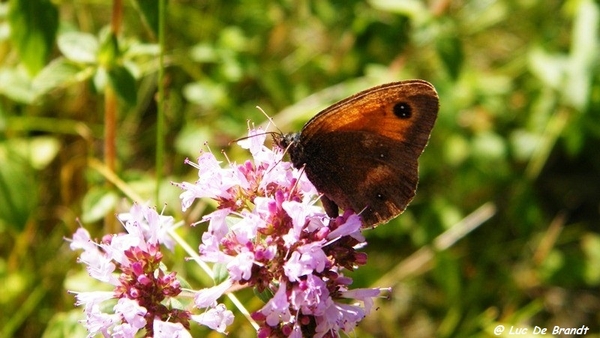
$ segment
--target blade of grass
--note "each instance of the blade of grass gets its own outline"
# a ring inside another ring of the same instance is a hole
[[[373,285],[381,285],[392,286],[409,277],[414,277],[423,273],[431,268],[429,264],[434,258],[435,252],[442,251],[447,249],[488,220],[496,213],[496,206],[491,202],[487,202],[456,224],[436,238],[430,246],[423,247],[401,262],[392,270],[376,281]]]

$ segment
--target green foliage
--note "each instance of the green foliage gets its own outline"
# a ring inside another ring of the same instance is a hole
[[[58,9],[48,0],[12,0],[10,3],[8,19],[10,23],[11,41],[14,46],[18,51],[21,60],[30,74],[36,74],[44,67],[51,52],[58,26]]]
[[[177,191],[168,181],[194,181],[194,170],[182,163],[185,157],[195,158],[207,142],[215,154],[225,148],[231,161],[244,161],[247,155],[229,141],[245,135],[248,120],[258,124],[265,120],[257,105],[267,112],[284,132],[297,130],[321,108],[369,86],[410,78],[423,78],[436,85],[442,106],[429,143],[420,161],[420,183],[416,198],[400,218],[367,233],[369,263],[351,275],[357,285],[393,286],[390,299],[378,302],[376,311],[352,334],[361,337],[490,337],[498,324],[519,326],[590,325],[594,336],[599,331],[600,197],[600,52],[600,5],[595,0],[543,1],[355,1],[168,1],[166,13],[158,13],[158,1],[142,0],[124,2],[122,28],[118,35],[111,31],[112,2],[84,1],[13,0],[0,4],[0,226],[0,285],[8,286],[1,298],[2,308],[21,310],[0,312],[1,337],[79,335],[72,310],[73,297],[65,293],[63,283],[73,283],[72,272],[79,269],[64,240],[77,228],[76,217],[89,224],[114,215],[113,207],[134,196],[158,206],[167,203],[165,213],[192,224],[211,206],[199,205],[182,215]],[[159,47],[156,41],[159,15],[165,15],[165,96],[166,148],[161,169],[155,166],[157,110],[156,95]],[[109,86],[119,100],[116,173],[112,175],[97,163],[102,159],[104,93]],[[439,247],[438,236],[456,229],[462,219],[484,204],[496,206],[494,216],[447,247]],[[173,260],[193,289],[206,285],[193,266]],[[254,332],[242,316],[238,316],[228,336],[243,337]],[[197,247],[202,226],[179,228],[192,247]],[[262,305],[250,291],[239,295],[251,311]],[[162,200],[154,200],[150,185],[161,185]],[[155,172],[165,169],[168,179],[156,183]]]
[[[159,13],[159,1],[136,0],[131,2],[139,12],[144,22],[154,35],[157,36],[159,28],[158,29]]]
[[[5,226],[18,233],[24,229],[29,217],[36,207],[37,201],[37,193],[35,189],[35,179],[32,177],[33,171],[25,161],[14,158],[8,161],[6,155],[3,160],[4,165],[0,166],[0,195],[3,201],[0,207],[0,216]]]

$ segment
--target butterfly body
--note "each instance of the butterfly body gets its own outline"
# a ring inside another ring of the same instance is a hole
[[[275,140],[280,147],[288,149],[292,163],[297,168],[303,168],[308,178],[323,196],[322,201],[328,216],[337,217],[339,207],[345,210],[351,209],[360,214],[365,227],[371,227],[386,222],[403,212],[414,196],[418,180],[418,158],[427,143],[436,118],[439,104],[437,94],[431,84],[420,79],[386,84],[363,91],[337,103],[319,113],[306,124],[300,133],[280,135]]]

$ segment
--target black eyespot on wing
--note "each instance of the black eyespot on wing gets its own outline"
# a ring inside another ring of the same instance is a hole
[[[394,115],[401,119],[407,119],[411,117],[412,115],[412,108],[408,103],[404,102],[399,102],[394,105],[393,109]]]

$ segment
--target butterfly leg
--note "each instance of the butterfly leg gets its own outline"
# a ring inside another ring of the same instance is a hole
[[[335,218],[339,216],[339,209],[337,204],[333,201],[328,198],[324,195],[321,196],[321,201],[327,215],[331,218]]]

